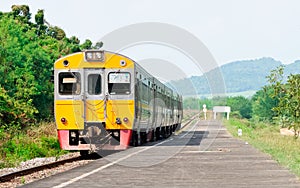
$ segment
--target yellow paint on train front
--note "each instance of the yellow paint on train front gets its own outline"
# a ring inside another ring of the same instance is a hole
[[[87,100],[86,103],[86,121],[89,122],[104,122],[105,120],[104,109],[105,101],[103,100]]]
[[[105,105],[103,100],[90,100],[86,102],[86,122],[106,122],[106,129],[132,129],[134,118],[134,100],[111,100],[107,101],[106,105],[106,113],[107,117],[105,119],[104,105]],[[55,103],[55,116],[57,124],[57,128],[62,130],[73,129],[78,129],[80,130],[84,128],[84,107],[82,101],[74,100],[57,100]],[[116,118],[120,118],[122,122],[120,125],[116,123]],[[61,118],[66,118],[66,123],[61,123]],[[127,123],[123,121],[125,117],[129,119]]]
[[[130,59],[124,56],[122,56],[108,52],[105,52],[105,57],[103,62],[86,62],[84,59],[84,52],[80,52],[75,54],[64,57],[56,61],[55,66],[54,64],[55,69],[74,69],[93,68],[97,68],[116,69],[133,68],[134,66],[134,62]],[[125,60],[126,64],[126,65],[121,66],[120,62]],[[64,61],[67,60],[69,64],[67,65],[69,66],[64,66]]]
[[[68,129],[83,129],[84,125],[84,120],[82,114],[83,114],[83,110],[82,101],[74,100],[56,100],[55,103],[55,117],[57,125],[57,129],[65,130]],[[66,119],[66,123],[62,123],[61,120],[61,118],[65,118]]]
[[[132,100],[111,100],[107,101],[107,114],[106,125],[106,129],[132,129],[132,127],[134,119],[134,101]],[[120,124],[119,126],[116,122],[116,118],[120,118],[122,122],[121,126]],[[129,121],[126,123],[122,120],[126,117],[127,117]]]

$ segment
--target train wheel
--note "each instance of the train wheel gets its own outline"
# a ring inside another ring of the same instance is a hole
[[[159,140],[160,138],[160,128],[157,128],[155,131],[155,136],[156,138],[154,139]]]
[[[167,138],[166,127],[163,127],[161,131],[161,134],[163,138]]]
[[[138,147],[138,139],[139,141],[138,135],[136,131],[133,131],[132,136],[132,146],[136,147],[137,145]]]
[[[166,129],[166,137],[169,137],[170,133],[170,126],[167,126]]]
[[[147,142],[147,133],[145,132],[141,132],[140,135],[140,141],[141,145],[142,145]]]
[[[155,131],[153,129],[150,134],[151,134],[150,138],[150,142],[153,142],[155,139]]]

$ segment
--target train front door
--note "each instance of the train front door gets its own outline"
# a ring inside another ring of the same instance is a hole
[[[105,111],[106,105],[104,81],[104,70],[102,69],[84,69],[84,82],[83,103],[84,107],[83,108],[83,113],[85,127],[90,126],[102,124],[102,122],[105,122],[105,117],[106,112]]]

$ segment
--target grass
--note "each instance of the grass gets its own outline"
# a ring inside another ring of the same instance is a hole
[[[59,143],[57,137],[57,133],[56,128],[54,123],[42,123],[38,126],[33,126],[26,129],[20,130],[12,128],[7,130],[0,129],[0,168],[12,167],[17,166],[20,162],[28,160],[39,157],[45,157],[58,156],[67,152],[60,149]]]
[[[225,121],[225,125],[230,133],[235,137],[238,137],[237,133],[239,128],[243,130],[243,134],[240,138],[246,141],[253,146],[257,148],[263,152],[271,155],[273,159],[283,166],[287,167],[289,169],[299,177],[300,177],[300,150],[299,152],[300,144],[300,140],[296,139],[292,136],[285,136],[281,135],[279,131],[279,127],[262,123],[255,123],[244,120],[232,119],[228,121]]]

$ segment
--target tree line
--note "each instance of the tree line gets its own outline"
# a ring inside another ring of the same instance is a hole
[[[245,118],[255,122],[265,122],[269,124],[278,125],[282,127],[287,127],[294,130],[296,139],[300,133],[300,74],[290,74],[287,78],[284,74],[284,67],[282,65],[271,71],[269,76],[267,76],[268,83],[260,90],[255,93],[250,99],[242,96],[232,97],[213,97],[212,99],[202,98],[204,99],[190,98],[184,99],[184,109],[201,109],[203,104],[206,104],[207,108],[211,109],[215,106],[230,106],[234,116],[241,118]]]
[[[53,84],[50,80],[53,68],[53,64],[59,57],[86,49],[93,48],[91,40],[87,39],[81,45],[79,39],[75,36],[67,37],[63,29],[48,23],[44,16],[44,10],[39,10],[34,16],[34,22],[32,21],[32,16],[28,5],[13,5],[10,12],[0,12],[0,79],[0,128],[15,126],[25,127],[41,120],[50,120],[53,116]]]

